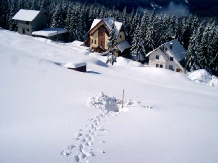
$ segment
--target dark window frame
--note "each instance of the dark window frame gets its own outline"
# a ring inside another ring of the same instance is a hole
[[[156,59],[159,60],[159,55],[156,55]]]
[[[170,57],[170,61],[173,61],[175,59],[172,57]]]
[[[171,65],[169,65],[169,69],[172,70],[173,70],[173,66]]]

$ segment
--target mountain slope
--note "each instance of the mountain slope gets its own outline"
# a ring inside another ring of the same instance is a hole
[[[195,83],[188,79],[186,75],[173,72],[169,70],[143,67],[131,67],[136,65],[129,60],[121,59],[113,65],[107,65],[103,62],[105,58],[96,59],[89,56],[90,52],[84,47],[73,44],[57,44],[47,40],[25,36],[3,30],[0,30],[0,45],[0,126],[1,130],[0,139],[0,163],[6,163],[10,162],[23,163],[35,162],[46,163],[50,162],[57,163],[85,162],[106,163],[116,162],[129,163],[135,162],[170,163],[187,163],[191,162],[202,163],[208,162],[216,163],[218,159],[217,152],[217,138],[218,112],[217,108],[218,88]],[[74,61],[87,61],[87,73],[82,73],[66,69],[62,65]],[[123,88],[125,92],[125,108],[119,110],[114,101],[119,102],[122,98]]]

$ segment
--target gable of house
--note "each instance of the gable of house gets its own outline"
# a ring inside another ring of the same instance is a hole
[[[126,36],[124,28],[122,23],[121,22],[117,22],[114,18],[105,18],[103,19],[94,19],[94,20],[88,33],[89,33],[89,39],[87,44],[90,48],[94,49],[99,52],[102,52],[108,50],[108,46],[107,45],[109,41],[108,39],[109,37],[109,32],[112,28],[113,21],[115,25],[115,33],[117,40],[116,39],[117,44],[123,42],[123,44],[117,45],[116,48],[122,52],[126,49],[123,50],[124,45],[126,45],[129,43],[126,43]],[[128,45],[129,46],[124,46],[127,48],[131,47]]]

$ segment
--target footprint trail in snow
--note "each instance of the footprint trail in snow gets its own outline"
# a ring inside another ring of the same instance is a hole
[[[119,107],[119,105],[120,107],[122,102],[114,97],[110,97],[106,95],[105,95],[101,92],[100,94],[94,97],[89,98],[88,101],[88,105],[96,108],[99,110],[95,117],[87,120],[87,124],[85,124],[83,129],[80,129],[77,134],[76,132],[75,138],[73,144],[66,146],[62,152],[61,151],[61,156],[63,157],[67,157],[72,154],[73,156],[74,162],[81,163],[89,163],[89,157],[92,157],[97,155],[106,153],[105,150],[101,149],[96,149],[94,145],[96,141],[103,143],[106,141],[102,140],[102,139],[104,135],[105,134],[110,131],[104,126],[104,125],[111,116],[116,116],[120,114],[121,113]],[[137,105],[143,108],[151,108],[153,107],[143,105],[139,102],[133,100],[129,100],[124,104],[127,106],[133,105]],[[122,111],[128,111],[127,107],[126,109],[122,109]]]

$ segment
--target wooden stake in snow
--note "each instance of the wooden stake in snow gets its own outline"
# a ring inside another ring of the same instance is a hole
[[[124,89],[123,89],[122,102],[122,107],[123,109],[124,101]]]

